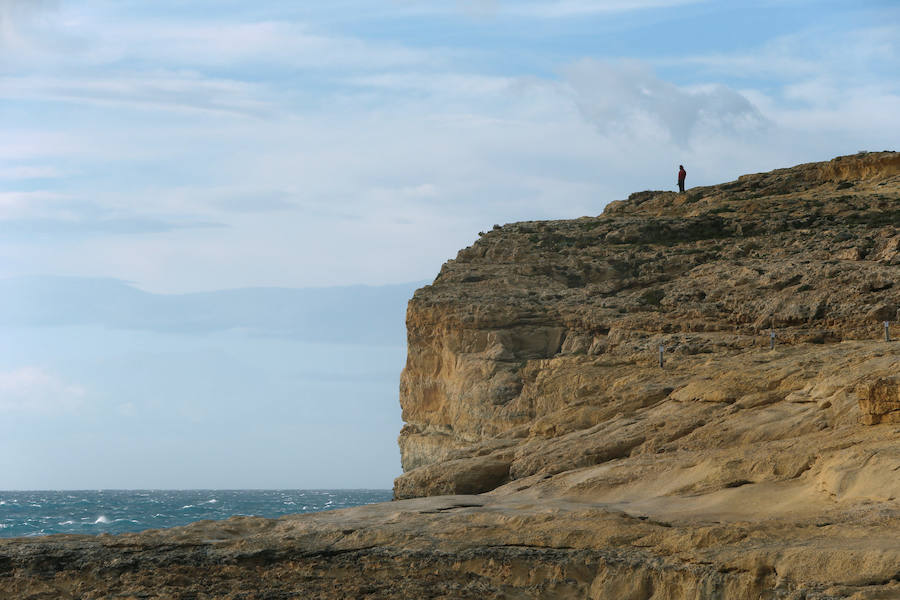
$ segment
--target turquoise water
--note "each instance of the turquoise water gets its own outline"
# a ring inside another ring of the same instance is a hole
[[[178,526],[205,519],[224,519],[237,515],[248,515],[272,518],[290,514],[314,512],[388,501],[392,498],[391,490],[102,490],[98,491],[30,491],[0,492],[0,537],[38,536],[60,533],[90,534],[135,532],[146,529]]]

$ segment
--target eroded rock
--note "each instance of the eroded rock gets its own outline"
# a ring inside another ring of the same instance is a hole
[[[860,409],[862,413],[859,421],[867,425],[873,425],[881,423],[900,423],[900,377],[883,377],[860,385],[857,389]]]

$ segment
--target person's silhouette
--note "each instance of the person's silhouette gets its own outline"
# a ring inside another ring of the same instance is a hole
[[[684,165],[679,165],[678,180],[679,192],[682,193],[685,191],[685,185],[686,171],[683,166]]]

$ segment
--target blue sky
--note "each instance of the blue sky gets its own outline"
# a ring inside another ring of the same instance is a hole
[[[689,186],[728,181],[740,175],[867,150],[892,149],[900,137],[900,8],[895,1],[487,0],[425,0],[298,2],[63,0],[0,0],[0,280],[8,280],[12,303],[34,293],[34,278],[51,278],[40,301],[69,316],[62,325],[20,324],[14,339],[56,340],[56,354],[1,347],[0,384],[20,399],[5,403],[9,424],[27,418],[30,432],[52,427],[45,410],[54,397],[78,397],[66,405],[70,431],[84,432],[90,409],[106,415],[90,434],[103,443],[102,429],[136,434],[146,397],[118,414],[113,392],[139,376],[137,366],[121,359],[114,375],[70,368],[79,349],[68,328],[78,326],[80,339],[104,350],[101,363],[128,353],[130,335],[155,345],[160,368],[184,362],[177,347],[199,347],[232,330],[246,332],[227,341],[246,365],[246,377],[262,376],[242,347],[279,365],[285,346],[259,344],[239,319],[212,331],[129,330],[120,322],[84,324],[66,299],[78,280],[126,283],[151,296],[211,293],[210,310],[233,301],[223,290],[403,284],[432,279],[442,263],[495,223],[599,214],[606,203],[643,189],[674,189],[678,163],[687,166]],[[377,431],[357,427],[392,446],[399,426],[395,379],[402,365],[402,346],[392,342],[398,365],[384,370],[369,416],[392,415]],[[336,458],[329,471],[348,485],[388,480],[398,469],[393,451],[384,450],[381,469],[358,469]],[[264,393],[285,399],[307,394],[287,368],[269,374]],[[61,466],[43,468],[45,478],[21,478],[8,486],[67,486],[80,475]],[[142,474],[157,486],[192,487],[188,474],[167,480],[164,461],[149,461]],[[165,393],[178,405],[196,382],[182,372],[170,378]],[[291,340],[293,351],[312,358],[317,343],[347,343],[343,340]],[[81,476],[87,487],[113,486],[125,476]],[[333,484],[327,477],[285,478],[283,486]],[[364,345],[344,368],[348,372],[366,368]],[[396,318],[382,307],[362,310],[370,321]],[[295,312],[265,326],[295,331]],[[263,465],[272,457],[249,441],[242,446]],[[101,307],[111,287],[97,285],[91,300]],[[209,408],[215,400],[192,392],[191,401]],[[332,390],[347,402],[361,390]],[[193,465],[197,473],[216,461],[212,456]],[[275,486],[275,468],[258,483]],[[263,431],[269,422],[263,414],[253,422]],[[140,452],[160,451],[147,439]],[[255,484],[238,476],[231,487]],[[238,422],[217,429],[236,434]],[[126,483],[140,485],[140,472]]]

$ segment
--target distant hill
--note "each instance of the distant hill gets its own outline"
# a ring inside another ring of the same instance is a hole
[[[404,317],[407,302],[421,282],[382,286],[357,286],[314,288],[249,288],[200,293],[169,295],[148,293],[117,279],[62,277],[26,277],[0,280],[0,326],[54,326],[94,324],[111,328],[193,333],[239,329],[268,336],[280,336],[314,342],[335,342],[374,345],[401,345],[405,344]]]

